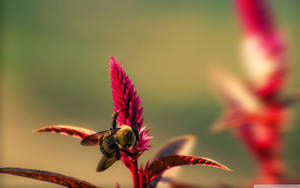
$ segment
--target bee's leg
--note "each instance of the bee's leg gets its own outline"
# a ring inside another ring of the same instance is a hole
[[[120,151],[121,150],[117,150],[116,153],[115,159],[116,158],[118,160],[119,160],[121,156]]]
[[[139,141],[139,132],[135,126],[132,126],[133,131],[136,137],[136,141],[135,144],[136,146],[138,139]]]
[[[116,122],[119,112],[122,110],[120,110],[116,112],[113,117],[112,126],[113,129],[116,129],[117,124],[117,120]]]
[[[132,157],[136,157],[137,155],[137,153],[132,153],[126,150],[120,150],[125,153],[129,156]]]

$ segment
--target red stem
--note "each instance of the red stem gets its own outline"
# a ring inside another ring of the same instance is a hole
[[[145,183],[145,181],[143,177],[143,170],[139,171],[138,167],[138,163],[137,158],[139,157],[131,157],[123,155],[121,158],[121,160],[130,171],[132,175],[133,183],[133,188],[143,188]]]
[[[138,167],[138,163],[137,160],[134,159],[132,162],[130,169],[130,170],[132,174],[134,186],[134,188],[140,188],[139,175]]]

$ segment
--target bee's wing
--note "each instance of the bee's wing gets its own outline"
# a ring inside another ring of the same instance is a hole
[[[86,137],[82,140],[80,144],[82,145],[89,146],[99,145],[99,141],[102,136],[106,133],[108,133],[111,131],[109,130],[105,130],[107,131],[103,131],[93,134],[92,134]]]
[[[114,157],[110,158],[108,158],[104,156],[103,156],[99,162],[97,167],[96,171],[99,172],[103,171],[110,167],[115,161],[116,161],[118,160]]]

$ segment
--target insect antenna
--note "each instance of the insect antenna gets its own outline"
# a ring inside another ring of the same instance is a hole
[[[116,121],[118,117],[119,113],[121,110],[119,110],[116,112],[115,113],[113,117],[112,126],[113,129],[116,129],[117,123],[117,121]]]
[[[136,137],[136,143],[139,139],[139,133],[135,126],[132,126],[132,129]]]

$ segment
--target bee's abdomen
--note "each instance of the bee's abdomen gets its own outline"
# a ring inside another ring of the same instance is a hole
[[[104,137],[100,140],[100,149],[104,156],[108,158],[110,158],[114,157],[118,159],[120,158],[120,152],[118,146],[115,141],[114,137],[112,135],[108,135],[110,136]]]

